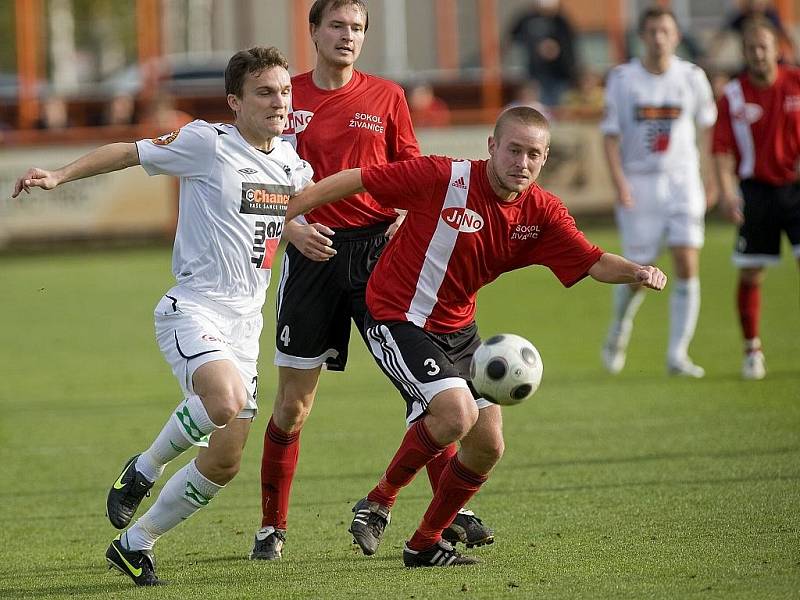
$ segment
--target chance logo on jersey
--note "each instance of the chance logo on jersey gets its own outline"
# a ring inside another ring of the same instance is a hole
[[[458,207],[449,207],[441,211],[441,218],[446,224],[460,232],[473,233],[482,229],[484,224],[484,219],[477,213],[470,209]]]
[[[646,138],[648,146],[651,152],[656,153],[662,153],[667,151],[670,141],[672,122],[680,117],[681,111],[680,106],[663,105],[665,106],[639,105],[635,109],[635,116],[637,121],[646,121],[648,126],[647,131]]]
[[[286,213],[288,202],[293,190],[292,186],[246,182],[242,182],[242,197],[240,209],[240,213],[283,217]]]

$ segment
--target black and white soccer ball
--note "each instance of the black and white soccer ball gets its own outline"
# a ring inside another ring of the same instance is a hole
[[[482,397],[498,405],[515,405],[532,396],[539,387],[543,372],[543,365],[539,352],[531,342],[520,336],[513,334],[498,334],[484,341],[474,353],[471,365],[471,378],[473,386]]]

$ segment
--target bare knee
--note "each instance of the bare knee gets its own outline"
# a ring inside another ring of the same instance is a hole
[[[763,281],[763,268],[742,268],[740,271],[740,281],[746,285],[751,286],[760,285]]]
[[[204,364],[197,369],[192,376],[194,391],[201,399],[211,421],[218,426],[226,425],[240,413],[247,403],[249,396],[239,371],[235,365],[229,360],[219,360]]]
[[[220,384],[209,390],[203,395],[201,395],[201,399],[212,422],[219,426],[226,424],[237,417],[246,404],[248,399],[248,395],[244,385],[239,382],[226,382]]]
[[[225,485],[233,479],[239,472],[241,463],[241,454],[235,455],[216,453],[208,453],[202,462],[198,467],[206,478],[219,485]]]
[[[292,433],[301,429],[310,413],[313,405],[319,377],[319,369],[303,370],[281,367],[279,371],[279,383],[273,410],[273,418],[277,426],[282,430],[288,433]]]
[[[469,392],[465,390],[455,390],[451,389],[441,393],[434,397],[428,408],[429,414],[425,419],[425,423],[435,440],[442,446],[464,438],[470,431],[478,420],[479,412],[474,400]]]

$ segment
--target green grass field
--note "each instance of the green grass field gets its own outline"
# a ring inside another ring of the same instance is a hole
[[[770,372],[763,382],[740,381],[740,342],[733,301],[735,273],[730,263],[731,227],[711,224],[702,268],[703,308],[691,355],[708,370],[704,381],[678,380],[665,376],[668,295],[652,293],[640,311],[625,372],[613,378],[600,369],[599,350],[610,309],[610,289],[588,280],[567,291],[543,268],[508,274],[482,292],[478,322],[484,336],[508,330],[529,337],[539,347],[546,368],[538,395],[521,406],[505,409],[506,455],[471,507],[496,529],[497,543],[474,551],[484,562],[477,567],[410,571],[402,568],[401,549],[428,503],[429,489],[424,474],[401,494],[381,550],[371,559],[356,551],[347,532],[351,505],[372,487],[402,437],[404,405],[356,340],[347,374],[324,374],[316,406],[305,430],[283,562],[268,564],[246,560],[260,515],[258,475],[262,436],[274,393],[272,298],[267,305],[260,376],[261,412],[256,419],[241,474],[207,508],[163,538],[156,547],[159,574],[170,586],[145,590],[134,589],[130,580],[107,571],[103,554],[115,532],[103,515],[106,492],[127,457],[149,445],[180,393],[153,340],[152,308],[171,283],[169,248],[0,257],[2,289],[0,459],[0,597],[163,598],[799,598],[800,594],[800,319],[797,265],[788,256],[768,274],[761,331]],[[612,228],[589,228],[590,237],[611,251],[618,248]],[[186,462],[182,456],[166,475]]]

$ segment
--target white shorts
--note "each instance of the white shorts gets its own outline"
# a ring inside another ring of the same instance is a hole
[[[644,174],[625,174],[635,204],[631,209],[616,205],[616,216],[621,236],[623,255],[630,260],[643,264],[653,263],[665,245],[669,247],[683,246],[701,249],[704,242],[704,219],[706,208],[705,193],[699,173],[694,169],[683,172]]]
[[[184,287],[177,286],[166,292],[154,310],[156,338],[161,351],[176,377],[185,396],[194,394],[192,376],[196,369],[209,362],[220,360],[230,360],[239,371],[248,394],[248,401],[238,418],[253,418],[257,410],[257,362],[259,351],[259,341],[263,320],[260,312],[243,317]]]

